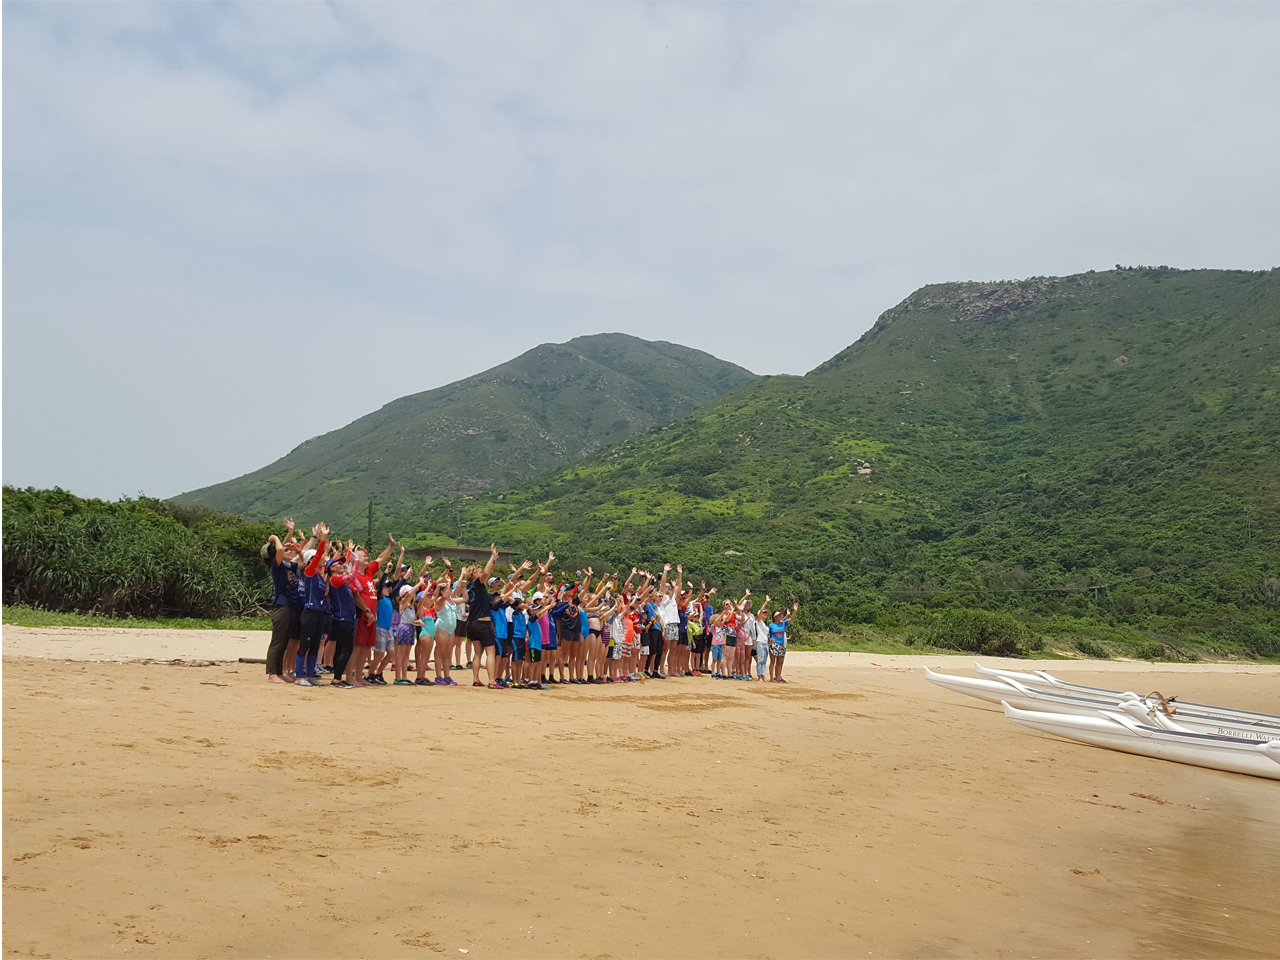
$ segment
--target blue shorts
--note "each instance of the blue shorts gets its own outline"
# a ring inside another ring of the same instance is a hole
[[[712,660],[717,661],[722,661],[723,657],[724,645],[713,645],[711,648]]]
[[[494,640],[495,652],[495,656],[499,658],[508,657],[511,655],[510,641],[504,637],[499,637],[495,635]]]
[[[514,659],[519,660],[524,660],[527,652],[527,637],[521,637],[517,636],[512,639],[513,653]]]
[[[398,624],[396,628],[395,635],[397,645],[411,645],[415,643],[416,639],[416,629],[412,622]]]

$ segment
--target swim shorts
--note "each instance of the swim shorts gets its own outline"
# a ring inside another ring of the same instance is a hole
[[[781,643],[771,642],[769,645],[769,650],[772,655],[777,658],[783,658],[786,654],[786,643]]]
[[[540,663],[542,659],[542,650],[537,648],[532,648],[527,651],[528,663]]]
[[[527,637],[516,637],[511,640],[513,651],[514,660],[521,661],[527,657]]]
[[[356,623],[356,630],[355,643],[362,646],[369,647],[375,646],[376,640],[376,627],[362,618]]]
[[[721,645],[713,645],[711,649],[712,661],[719,661],[723,660],[724,647]]]
[[[395,639],[391,629],[377,627],[375,630],[375,649],[379,652],[385,652],[391,649],[395,644]]]
[[[664,624],[662,630],[662,635],[664,640],[668,646],[675,644],[679,636],[678,624]]]
[[[402,622],[396,629],[395,633],[395,637],[397,645],[411,645],[415,643],[416,637],[416,629],[411,621],[407,623]]]

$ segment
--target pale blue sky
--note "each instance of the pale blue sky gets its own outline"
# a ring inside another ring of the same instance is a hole
[[[857,338],[880,313],[926,282],[1071,273],[1121,262],[1259,269],[1280,265],[1280,6],[1272,4],[457,4],[32,4],[4,3],[4,481],[110,497],[142,491],[163,497],[247,472],[391,399],[467,376],[544,342],[611,330],[690,344],[764,373],[804,373]],[[329,387],[317,403],[316,376],[352,384],[345,403]]]

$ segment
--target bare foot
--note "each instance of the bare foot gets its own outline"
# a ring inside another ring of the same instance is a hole
[[[291,683],[294,682],[279,675],[268,675],[268,682],[283,684]]]

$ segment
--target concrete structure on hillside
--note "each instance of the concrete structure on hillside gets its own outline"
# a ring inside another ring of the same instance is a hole
[[[405,554],[420,563],[429,555],[437,561],[447,557],[451,560],[458,560],[471,564],[488,562],[491,550],[487,547],[474,547],[458,545],[437,545],[439,546],[418,547],[406,549]],[[513,551],[498,549],[498,564],[509,565],[517,554]]]

